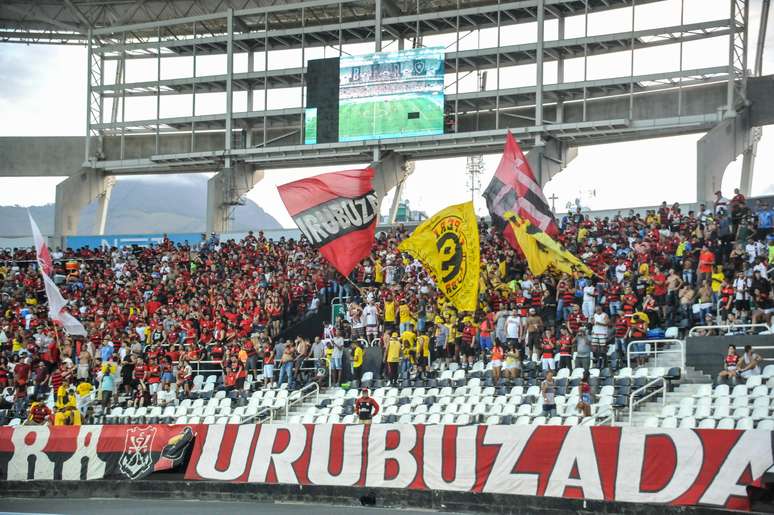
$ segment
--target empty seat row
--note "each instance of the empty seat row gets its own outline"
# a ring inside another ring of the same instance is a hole
[[[745,417],[737,419],[729,417],[719,419],[711,418],[706,418],[688,417],[679,419],[676,417],[668,417],[661,420],[657,417],[653,416],[647,418],[644,423],[644,427],[652,427],[694,429],[694,428],[705,429],[737,429],[742,430],[757,429],[774,430],[774,420],[770,419],[756,420],[751,417]]]

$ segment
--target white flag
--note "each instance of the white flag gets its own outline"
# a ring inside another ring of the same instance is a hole
[[[87,336],[86,330],[82,324],[70,314],[63,310],[66,305],[66,301],[62,296],[58,288],[48,275],[42,274],[48,299],[48,309],[50,319],[60,323],[68,335],[74,335]]]
[[[44,275],[51,276],[53,272],[53,260],[44,238],[32,216],[28,209],[28,215],[32,231],[35,246],[38,265]]]

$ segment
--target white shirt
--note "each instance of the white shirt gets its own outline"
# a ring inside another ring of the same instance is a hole
[[[748,290],[751,285],[751,280],[744,278],[736,278],[733,283],[733,286],[736,292],[735,295],[736,300],[745,300],[749,297]]]
[[[375,305],[366,305],[363,311],[363,316],[366,325],[378,325],[378,313],[377,309]]]
[[[519,338],[519,331],[521,323],[520,317],[511,315],[507,317],[505,324],[506,330],[506,338],[512,339]]]
[[[596,289],[593,285],[589,285],[583,288],[583,301],[586,302],[594,302],[596,297]]]
[[[623,281],[624,279],[624,275],[627,269],[626,265],[623,263],[621,263],[616,266],[615,270],[616,278],[619,283]]]

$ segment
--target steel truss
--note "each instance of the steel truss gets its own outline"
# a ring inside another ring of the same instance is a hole
[[[149,171],[229,167],[234,159],[270,165],[281,162],[318,164],[329,159],[336,163],[362,158],[375,147],[396,150],[421,158],[453,154],[468,145],[478,153],[491,150],[486,142],[508,128],[519,131],[530,146],[550,137],[583,144],[706,130],[718,121],[718,107],[729,117],[745,102],[749,0],[729,0],[729,18],[686,24],[682,17],[679,25],[635,30],[638,7],[665,0],[299,0],[269,2],[261,0],[73,0],[28,3],[20,0],[7,0],[0,5],[0,41],[86,43],[88,55],[86,160],[90,166],[120,172],[144,167]],[[401,48],[405,40],[420,44],[424,37],[442,34],[455,36],[447,49],[445,67],[452,79],[446,86],[446,108],[453,121],[453,133],[434,138],[324,146],[302,146],[305,76],[304,57],[310,48],[323,48],[332,55],[341,55],[348,44],[371,42],[378,48],[390,45]],[[728,38],[728,62],[714,67],[687,70],[683,65],[683,45],[713,38]],[[680,62],[678,69],[646,75],[635,75],[635,52],[667,45],[679,46]],[[588,59],[615,53],[629,54],[629,75],[595,80],[588,79]],[[605,10],[630,10],[632,26],[624,32],[589,36],[588,18]],[[272,51],[299,48],[302,65],[279,69],[255,68],[256,58],[266,64]],[[538,36],[533,44],[501,45],[502,33],[523,23],[537,23]],[[525,65],[536,65],[535,86],[513,87],[500,78],[504,69]],[[156,80],[127,82],[126,62],[141,59],[156,59]],[[493,47],[462,51],[460,41],[481,29],[496,29],[498,43]],[[166,58],[192,57],[192,73],[188,77],[161,79]],[[190,116],[162,117],[161,98],[182,95],[190,101]],[[297,88],[301,91],[295,105],[282,109],[267,109],[270,90]],[[197,111],[198,96],[211,92],[226,93],[223,113],[203,115]],[[127,109],[127,98],[155,98],[155,117],[136,121]],[[212,55],[226,55],[226,74],[210,75],[197,74],[197,59]],[[664,99],[676,98],[673,112],[650,115],[642,106],[661,93]],[[490,73],[489,89],[461,92],[459,83],[469,75]],[[568,59],[583,59],[583,80],[566,83],[563,69]],[[585,35],[566,39],[565,18],[583,15]],[[556,64],[558,79],[554,85],[543,82],[544,63]],[[234,74],[234,57],[246,53],[248,70]],[[247,109],[234,111],[235,92],[247,92]],[[545,41],[545,26],[549,21],[558,25],[558,38]],[[106,63],[115,63],[115,80],[106,80]],[[145,137],[140,155],[127,147]],[[718,87],[726,91],[718,103]]]

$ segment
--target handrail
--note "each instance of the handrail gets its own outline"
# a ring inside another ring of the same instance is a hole
[[[381,344],[382,340],[379,338],[373,338],[375,339],[371,340],[370,345],[372,347],[381,346]]]
[[[663,392],[662,404],[666,405],[666,398],[667,380],[663,377],[659,377],[630,393],[629,398],[629,416],[628,421],[631,426],[634,408],[635,406],[640,404],[647,400],[651,397],[658,394],[659,392]],[[635,396],[639,393],[645,391],[658,383],[659,382],[663,383],[661,387],[640,398],[635,401]]]
[[[674,339],[655,339],[653,340],[633,340],[627,344],[627,367],[631,368],[631,362],[632,354],[636,356],[649,355],[651,354],[646,351],[642,352],[637,351],[633,352],[631,350],[632,345],[637,344],[654,344],[658,343],[675,344],[679,345],[679,350],[658,350],[658,346],[654,346],[653,356],[656,361],[656,366],[658,366],[658,356],[668,354],[680,354],[680,368],[682,373],[685,373],[686,369],[686,349],[684,340]]]
[[[296,390],[301,394],[295,399],[291,399],[289,395],[285,400],[285,418],[287,421],[289,414],[290,406],[295,405],[301,402],[313,394],[315,395],[315,404],[317,404],[319,400],[319,386],[315,381],[306,385],[299,390]],[[309,390],[308,392],[304,393],[304,390]]]
[[[757,328],[761,328],[766,331],[771,330],[771,329],[768,325],[761,323],[755,324],[736,324],[714,325],[707,325],[695,326],[690,329],[687,338],[693,337],[698,330],[719,330],[724,329],[743,328],[752,329]]]

